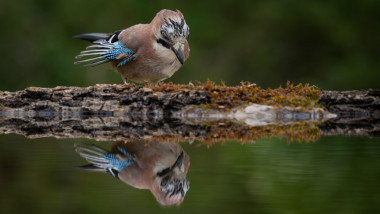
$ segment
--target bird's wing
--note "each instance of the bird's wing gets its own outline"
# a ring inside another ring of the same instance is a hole
[[[120,160],[118,154],[110,153],[103,149],[94,145],[80,144],[75,144],[76,152],[81,156],[87,160],[87,161],[92,164],[79,167],[86,170],[95,171],[109,172],[113,176],[116,178],[119,178],[118,175],[121,170],[128,167],[136,162],[136,157],[125,150],[119,146],[118,149],[124,157],[127,157]]]
[[[76,58],[81,60],[75,62],[75,64],[80,64],[84,66],[94,66],[113,61],[118,59],[119,63],[118,62],[117,67],[123,66],[128,62],[132,60],[136,57],[136,53],[127,47],[118,39],[118,35],[119,35],[121,31],[117,31],[116,33],[110,34],[95,33],[83,34],[73,37],[76,38],[81,39],[95,43],[87,47],[85,51],[80,52],[80,54]]]

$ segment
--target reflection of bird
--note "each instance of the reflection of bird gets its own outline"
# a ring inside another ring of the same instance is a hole
[[[181,66],[189,56],[190,51],[188,43],[186,39],[189,33],[189,28],[185,21],[182,13],[178,9],[176,12],[164,9],[158,12],[150,24],[138,24],[112,34],[96,33],[83,34],[73,37],[76,38],[86,40],[96,44],[86,47],[90,50],[82,51],[76,58],[88,57],[86,59],[76,62],[76,64],[82,64],[86,66],[93,66],[105,63],[110,62],[115,66],[121,74],[124,81],[129,80],[137,82],[143,82],[148,81],[154,83],[172,76]]]
[[[186,177],[190,163],[189,157],[177,143],[158,143],[154,142],[147,144],[143,141],[137,141],[128,143],[120,142],[115,144],[110,152],[93,145],[79,144],[75,144],[76,152],[92,164],[81,167],[85,170],[108,172],[115,177],[132,186],[141,189],[149,189],[160,204],[165,205],[182,204],[185,195],[189,188],[189,182]]]

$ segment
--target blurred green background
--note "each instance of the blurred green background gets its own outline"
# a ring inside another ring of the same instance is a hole
[[[315,143],[291,143],[273,138],[260,140],[253,144],[241,145],[237,142],[228,142],[223,145],[217,144],[209,148],[200,145],[196,142],[192,145],[180,143],[184,150],[189,154],[191,163],[188,175],[190,188],[181,207],[161,207],[149,191],[136,189],[106,174],[79,170],[75,168],[87,162],[74,152],[74,142],[95,143],[94,141],[77,139],[59,140],[50,138],[26,140],[23,136],[11,135],[0,135],[0,189],[0,213],[80,214],[130,213],[134,214],[147,213],[179,213],[183,214],[206,213],[219,213],[304,214],[312,213],[316,214],[327,213],[341,214],[380,213],[380,140],[355,137],[324,137]],[[95,142],[99,147],[110,148],[112,142]]]
[[[121,77],[108,66],[103,66],[91,69],[73,65],[74,58],[88,43],[70,38],[74,35],[91,32],[112,32],[139,23],[148,23],[161,8],[180,9],[183,13],[190,28],[189,42],[191,49],[191,56],[184,66],[169,81],[181,83],[198,80],[203,82],[208,78],[217,82],[223,80],[230,85],[236,85],[242,80],[254,82],[264,87],[276,87],[288,81],[315,84],[321,88],[338,90],[368,88],[380,88],[380,0],[368,0],[364,1],[352,0],[321,1],[317,0],[303,1],[282,0],[236,1],[229,0],[209,1],[193,1],[181,2],[173,0],[148,1],[144,0],[117,0],[113,1],[87,0],[20,0],[16,1],[2,0],[0,4],[1,53],[0,64],[0,90],[19,90],[29,86],[53,87],[59,85],[89,86],[98,83],[122,83]]]
[[[316,1],[265,0],[255,1],[187,1],[163,0],[159,1],[133,0],[102,1],[96,0],[20,0],[16,1],[0,0],[1,55],[0,60],[0,90],[20,90],[30,86],[51,87],[59,85],[87,86],[99,83],[122,83],[120,75],[107,65],[94,68],[82,68],[73,64],[74,58],[89,43],[72,39],[73,35],[91,32],[111,32],[139,23],[148,23],[161,8],[181,9],[190,28],[189,40],[191,51],[190,60],[169,80],[178,83],[212,80],[216,82],[223,80],[229,85],[237,85],[241,80],[254,82],[263,87],[276,87],[288,81],[314,84],[323,89],[342,90],[365,88],[380,88],[380,0]],[[0,136],[0,213],[224,213],[379,213],[380,195],[380,148],[379,139],[336,137],[324,137],[315,143],[287,144],[285,140],[263,139],[254,144],[242,146],[235,142],[209,148],[182,144],[191,158],[191,167],[188,175],[191,187],[182,206],[178,208],[162,208],[155,200],[151,193],[131,188],[109,176],[80,171],[73,167],[86,163],[74,151],[73,142],[95,143],[87,140],[28,139],[13,134]],[[110,142],[97,142],[102,147],[110,146]]]

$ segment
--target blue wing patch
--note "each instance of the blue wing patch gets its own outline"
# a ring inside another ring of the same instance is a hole
[[[125,46],[119,41],[115,44],[114,44],[112,48],[106,53],[102,55],[105,58],[111,60],[115,60],[121,54],[125,54],[130,56],[124,59],[119,63],[118,63],[117,67],[123,66],[124,65],[128,62],[132,60],[136,57],[135,54],[136,53]]]
[[[117,65],[117,67],[123,66],[128,62],[136,58],[136,53],[130,49],[125,46],[119,41],[111,43],[116,38],[117,40],[117,34],[113,34],[110,39],[106,40],[99,40],[93,41],[93,45],[87,47],[86,50],[80,52],[80,53],[76,58],[78,59],[85,58],[74,63],[76,64],[80,64],[83,66],[94,66],[109,62],[115,60],[121,60]],[[82,35],[88,37],[94,35],[90,35]]]

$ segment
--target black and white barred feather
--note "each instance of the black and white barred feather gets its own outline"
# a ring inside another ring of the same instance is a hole
[[[80,64],[85,67],[88,66],[94,66],[110,62],[117,59],[120,54],[125,54],[131,56],[122,60],[117,66],[121,66],[133,59],[135,52],[126,47],[119,41],[118,36],[121,31],[118,31],[112,34],[95,33],[81,34],[72,38],[82,39],[94,43],[94,44],[87,47],[85,51],[81,51],[80,54],[75,58],[83,60],[75,61],[75,64]]]

